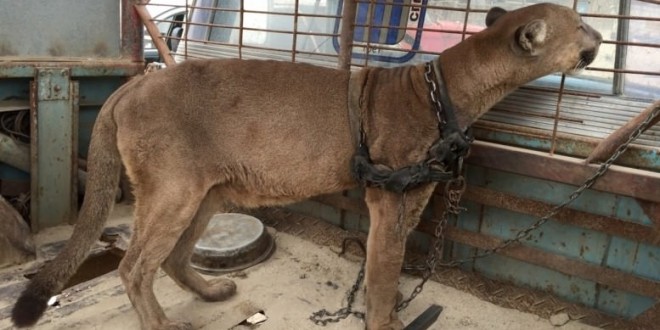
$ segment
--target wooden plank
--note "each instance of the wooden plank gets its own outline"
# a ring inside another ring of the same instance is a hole
[[[480,141],[474,141],[470,156],[466,159],[466,163],[528,176],[560,182],[579,186],[596,171],[597,165],[585,165],[584,160],[560,155],[551,155],[541,152]],[[632,197],[648,201],[660,203],[660,196],[658,189],[660,185],[660,173],[640,170],[618,166],[611,166],[608,172],[594,184],[593,189]]]
[[[613,217],[608,217],[570,209],[563,209],[552,219],[559,222],[573,225],[605,233],[611,235],[620,236],[632,240],[656,245],[660,245],[660,236],[653,228],[635,223],[623,221]],[[480,187],[473,186],[469,186],[463,198],[465,198],[484,205],[496,207],[537,217],[543,217],[555,205],[517,197],[512,195]]]
[[[499,252],[499,254],[519,260],[558,271],[564,274],[575,276],[609,286],[613,288],[645,296],[660,298],[660,282],[642,278],[617,270],[587,263],[526,246],[518,244],[510,247]],[[502,240],[494,237],[464,230],[454,227],[448,227],[445,234],[447,238],[453,241],[482,249],[488,249],[493,248],[501,244]],[[427,233],[433,233],[433,225],[427,221],[422,221],[417,229]]]

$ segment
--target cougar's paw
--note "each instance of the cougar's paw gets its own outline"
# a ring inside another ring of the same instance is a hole
[[[167,322],[153,328],[156,330],[192,330],[194,329],[191,323],[182,321],[167,321]]]
[[[228,279],[219,278],[208,281],[209,286],[201,296],[202,299],[206,301],[213,302],[225,300],[235,294],[236,290],[236,285],[233,281]]]

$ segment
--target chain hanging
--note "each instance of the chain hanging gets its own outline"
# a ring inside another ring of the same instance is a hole
[[[351,315],[353,315],[359,319],[364,319],[366,313],[355,311],[353,311],[353,305],[359,289],[364,279],[365,273],[365,259],[361,264],[361,265],[357,278],[355,282],[347,294],[347,306],[339,309],[335,312],[331,312],[326,309],[323,309],[313,313],[312,314],[309,319],[317,325],[324,326],[330,323],[335,323],[346,318]],[[347,251],[348,243],[352,242],[358,245],[358,246],[366,256],[366,248],[360,239],[356,237],[351,237],[343,239],[342,248],[338,256],[342,255]]]

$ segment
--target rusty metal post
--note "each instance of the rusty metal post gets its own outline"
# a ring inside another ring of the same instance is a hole
[[[161,37],[160,33],[158,29],[154,23],[151,16],[143,4],[136,4],[134,6],[137,12],[151,37],[153,42],[164,61],[167,66],[171,66],[176,64],[176,63],[170,53],[170,51],[165,42]]]
[[[148,4],[149,0],[121,0],[120,6],[121,10],[121,49],[122,57],[130,59],[135,62],[141,62],[144,60],[143,55],[143,46],[144,34],[140,17],[134,9],[133,11],[133,4],[140,3],[144,5]]]
[[[354,37],[354,30],[355,28],[354,23],[356,15],[357,5],[357,1],[353,0],[345,0],[343,4],[341,29],[340,34],[340,49],[338,61],[338,68],[344,70],[350,70],[351,62],[352,49]]]

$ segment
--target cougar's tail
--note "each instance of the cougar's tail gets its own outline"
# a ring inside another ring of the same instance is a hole
[[[117,127],[113,118],[114,108],[121,96],[126,92],[127,83],[111,96],[101,110],[95,123],[92,135],[88,160],[88,167],[89,175],[84,199],[80,214],[72,235],[63,249],[56,258],[49,262],[34,276],[18,299],[12,310],[12,321],[18,327],[30,326],[36,323],[46,309],[48,300],[54,295],[60,292],[85,259],[92,245],[100,236],[107,218],[113,205],[121,171],[121,161],[117,147]]]

